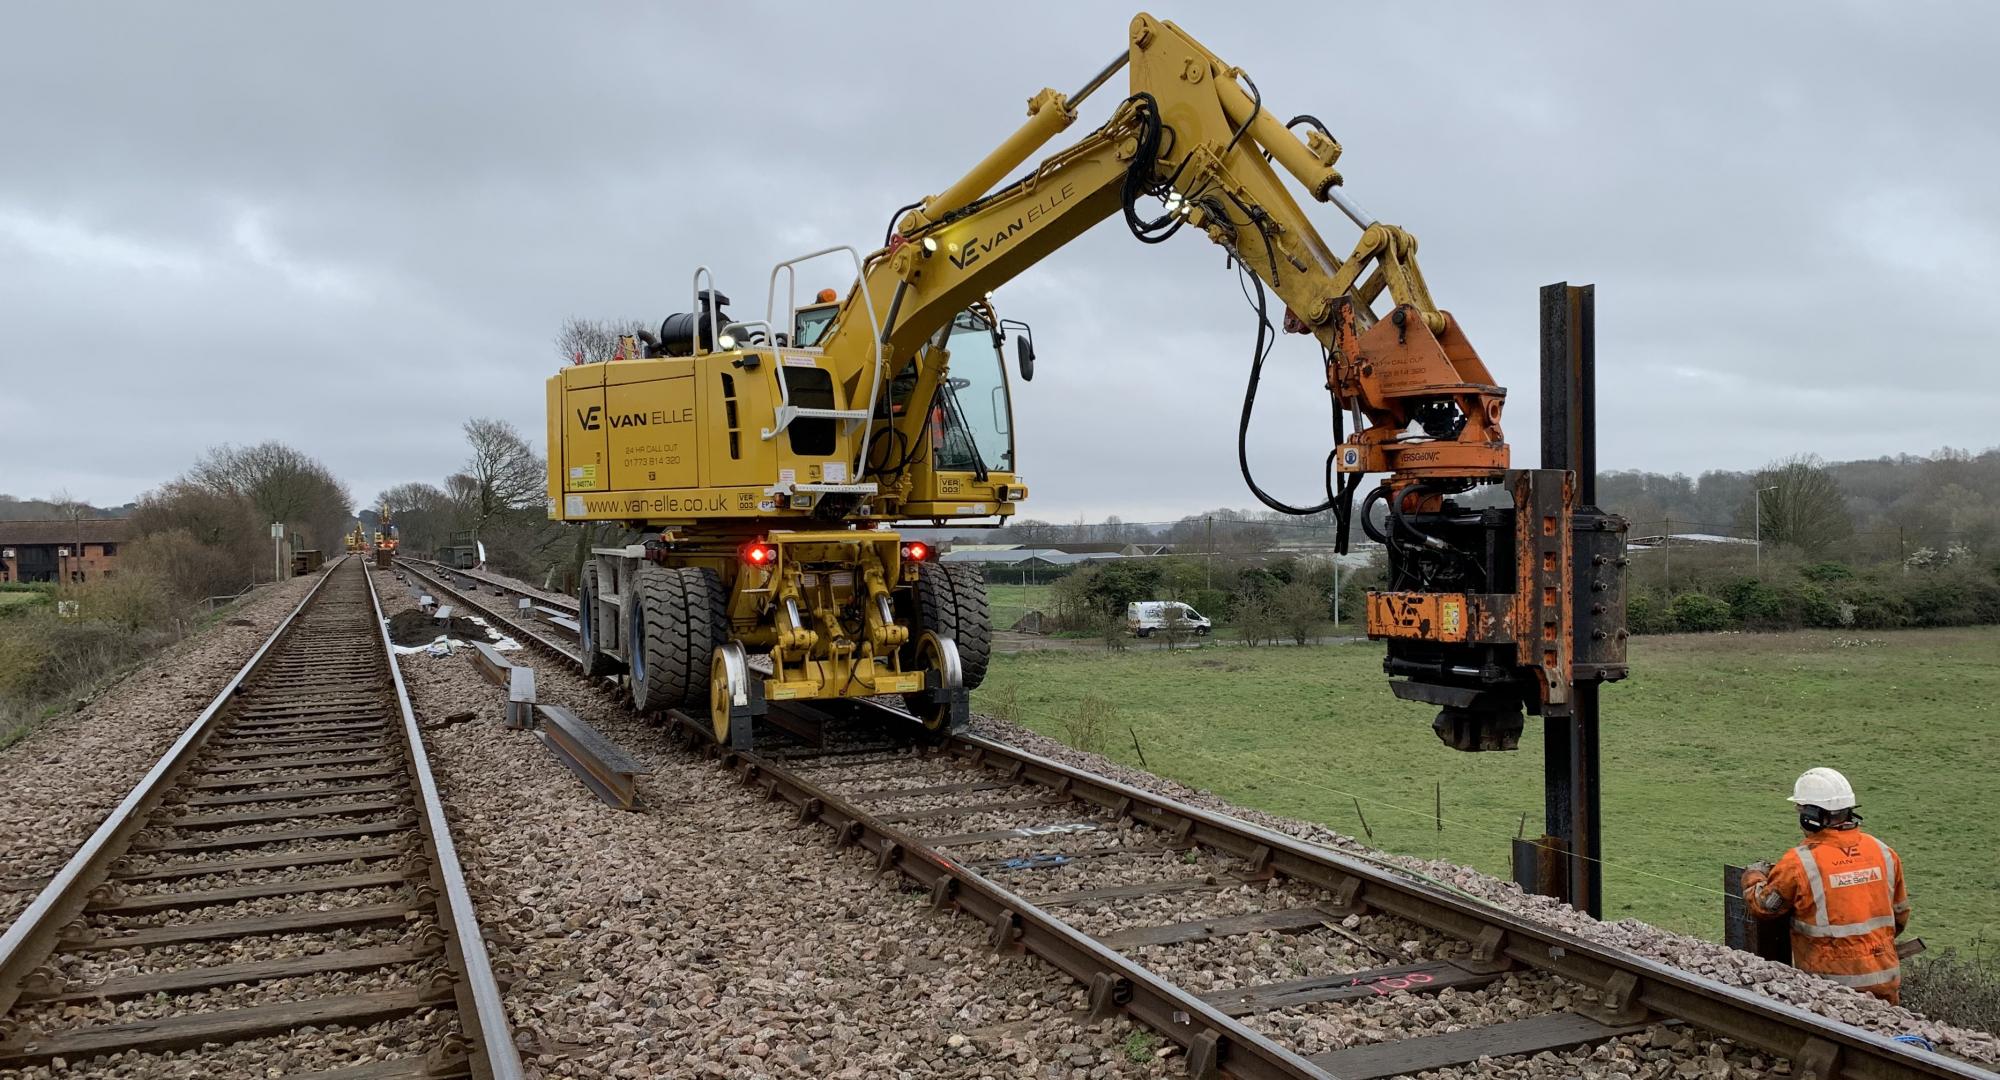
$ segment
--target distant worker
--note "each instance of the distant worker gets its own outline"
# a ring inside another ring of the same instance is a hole
[[[1786,852],[1774,865],[1766,861],[1750,867],[1743,876],[1744,898],[1751,912],[1759,918],[1774,919],[1790,914],[1794,967],[1897,1003],[1900,989],[1900,968],[1895,939],[1906,927],[1910,911],[1900,859],[1886,843],[1860,830],[1854,789],[1840,771],[1816,766],[1799,777],[1790,801],[1796,804],[1805,842]]]

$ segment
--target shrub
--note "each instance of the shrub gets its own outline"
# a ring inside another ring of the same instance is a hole
[[[50,613],[39,613],[30,618],[9,620],[0,626],[0,689],[7,690],[7,697],[26,702],[49,701],[75,692],[137,658],[172,635],[157,630],[134,630],[113,622],[75,618],[62,618]]]
[[[1086,693],[1074,712],[1062,720],[1064,741],[1075,748],[1091,752],[1102,753],[1106,750],[1108,734],[1117,725],[1117,706],[1093,693]]]
[[[1830,561],[1809,564],[1799,568],[1799,575],[1808,581],[1823,584],[1828,584],[1852,580],[1856,577],[1852,568],[1843,563]]]
[[[1291,638],[1297,645],[1305,645],[1319,634],[1328,617],[1329,598],[1324,591],[1304,581],[1296,581],[1282,587],[1273,598],[1272,607],[1275,618],[1284,635]]]
[[[1906,625],[1910,619],[1903,599],[1876,585],[1860,584],[1847,590],[1842,598],[1853,608],[1851,626],[1860,629],[1889,629]]]
[[[1109,650],[1123,652],[1127,647],[1128,628],[1126,619],[1122,613],[1102,613],[1095,616],[1094,630]]]
[[[1804,625],[1821,628],[1835,628],[1847,625],[1842,606],[1822,585],[1807,583],[1797,589],[1797,598],[1799,621]]]
[[[0,619],[23,615],[50,606],[56,597],[56,588],[53,584],[39,583],[0,583],[0,607]]]
[[[1627,628],[1633,634],[1654,634],[1668,632],[1672,629],[1671,620],[1665,606],[1657,595],[1649,591],[1641,591],[1629,595],[1627,601]]]
[[[1904,599],[1911,624],[1921,627],[1938,627],[1956,625],[1965,621],[1958,590],[1942,581],[1925,580],[1905,590]]]
[[[177,617],[179,610],[173,591],[167,583],[152,574],[128,572],[114,578],[102,579],[87,586],[80,595],[82,615],[86,618],[111,622],[130,630],[178,628]]]
[[[1231,623],[1238,629],[1245,644],[1252,646],[1259,646],[1275,640],[1278,633],[1278,624],[1272,608],[1269,594],[1258,592],[1238,597],[1231,616]]]
[[[1723,587],[1722,596],[1736,620],[1749,627],[1757,629],[1790,629],[1798,624],[1796,597],[1788,597],[1777,587],[1754,578],[1738,578]]]
[[[1672,621],[1675,629],[1681,632],[1713,632],[1728,628],[1731,616],[1731,608],[1725,601],[1699,593],[1684,593],[1675,597],[1670,606]]]
[[[247,564],[225,549],[205,544],[190,530],[175,528],[151,534],[134,543],[124,561],[124,575],[146,575],[169,585],[180,601],[191,604],[208,596],[233,594],[250,581]],[[269,562],[268,547],[264,552],[266,566]]]
[[[2000,587],[1976,574],[1958,572],[1912,575],[1903,597],[1910,623],[1922,627],[1958,626],[2000,621]]]
[[[1949,947],[1936,954],[1918,957],[1905,967],[1902,1005],[1936,1021],[2000,1034],[2000,966],[1989,960],[1964,956]]]
[[[44,620],[24,618],[0,625],[0,700],[26,701],[39,679],[41,670],[48,658],[49,645],[39,630]]]

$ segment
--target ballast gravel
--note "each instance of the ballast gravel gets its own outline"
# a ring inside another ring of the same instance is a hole
[[[1790,966],[1630,919],[1605,923],[1550,898],[1526,894],[1517,885],[1457,864],[1388,854],[1320,825],[1233,804],[1210,793],[1075,748],[999,718],[976,716],[971,732],[1197,807],[1229,815],[1287,835],[1439,881],[1483,901],[1579,937],[1628,950],[1697,974],[1888,1036],[1918,1034],[1933,1041],[1941,1051],[1977,1062],[2000,1062],[2000,1036],[1939,1023],[1866,994],[1807,975]],[[1636,1056],[1548,1055],[1547,1071],[1514,1072],[1519,1076],[1566,1076],[1583,1067],[1607,1075],[1631,1075],[1634,1068],[1664,1060],[1683,1061],[1686,1056],[1657,1045]],[[1746,1055],[1743,1063],[1725,1062],[1753,1072]],[[1701,1064],[1689,1077],[1703,1076]]]
[[[221,612],[211,624],[169,647],[87,699],[79,708],[47,721],[0,755],[0,926],[10,923],[205,707],[319,580],[316,574],[261,588]]]
[[[413,703],[426,718],[476,708],[478,720],[425,732],[482,924],[516,974],[505,1000],[531,1076],[568,1078],[709,1077],[1026,1077],[1072,1080],[1178,1074],[1178,1062],[1123,1018],[1089,1021],[1084,989],[1035,959],[993,951],[979,922],[932,913],[924,894],[893,888],[862,853],[831,851],[826,829],[793,827],[794,815],[671,743],[662,728],[631,716],[579,676],[529,652],[542,702],[567,706],[652,771],[638,784],[645,810],[625,813],[601,804],[528,733],[500,728],[500,691],[479,677],[467,655],[456,650],[443,658],[414,652],[400,658]],[[388,610],[409,604],[407,590],[376,574]]]

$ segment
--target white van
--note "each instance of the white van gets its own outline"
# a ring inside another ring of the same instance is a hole
[[[1177,613],[1184,631],[1198,635],[1208,635],[1212,629],[1212,621],[1184,603],[1173,601],[1140,601],[1129,603],[1126,616],[1128,628],[1135,635],[1142,638],[1151,636],[1155,631],[1166,628],[1172,613]]]

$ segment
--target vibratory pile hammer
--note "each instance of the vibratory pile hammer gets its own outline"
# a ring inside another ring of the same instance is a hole
[[[995,312],[991,293],[1092,226],[1116,215],[1142,243],[1159,243],[1185,230],[1226,249],[1256,312],[1256,338],[1237,436],[1245,483],[1264,504],[1291,514],[1333,513],[1344,547],[1358,500],[1360,529],[1387,549],[1389,586],[1369,597],[1368,633],[1385,641],[1395,695],[1439,706],[1439,737],[1462,750],[1512,748],[1525,710],[1563,715],[1576,682],[1623,676],[1622,522],[1580,509],[1570,473],[1512,468],[1500,421],[1505,396],[1452,315],[1434,305],[1417,264],[1414,236],[1369,216],[1341,191],[1340,143],[1313,115],[1279,119],[1246,73],[1223,62],[1170,22],[1136,16],[1124,51],[1073,95],[1045,89],[1029,100],[1028,121],[949,188],[897,210],[879,249],[830,248],[776,264],[760,318],[742,317],[703,267],[691,273],[689,310],[630,340],[611,361],[569,365],[547,381],[552,519],[624,526],[637,541],[594,550],[581,575],[582,638],[594,672],[625,671],[638,706],[706,711],[721,742],[745,746],[767,702],[901,694],[929,726],[956,727],[986,668],[991,633],[982,578],[894,530],[898,524],[1003,523],[1028,493],[1017,471],[1005,345],[1012,336],[1022,381],[1033,378],[1033,332]],[[1323,460],[1324,500],[1296,507],[1271,496],[1252,479],[1243,447],[1264,358],[1279,327],[1315,339],[1323,353],[1334,439]],[[1072,145],[1028,164],[1123,69],[1130,87],[1102,125]],[[1304,213],[1299,195],[1334,206],[1362,231],[1352,253],[1339,258]],[[831,265],[852,284],[800,302],[797,279]]]

